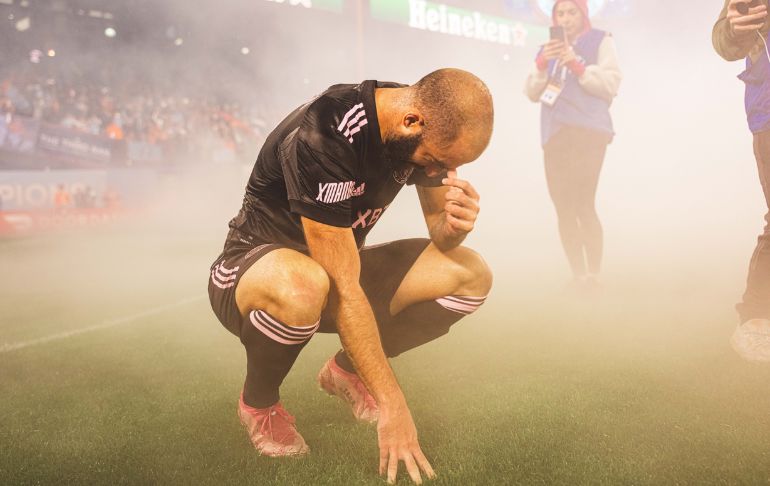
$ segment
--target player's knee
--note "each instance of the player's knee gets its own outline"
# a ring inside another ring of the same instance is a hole
[[[451,258],[458,263],[458,279],[463,290],[471,295],[486,296],[492,287],[493,279],[492,271],[484,259],[476,252],[466,247],[461,246],[451,250]]]
[[[276,298],[283,307],[292,307],[305,314],[319,316],[326,304],[330,286],[330,282],[328,276],[323,268],[312,260],[308,259],[301,264],[294,265],[284,273],[281,284],[276,286]]]

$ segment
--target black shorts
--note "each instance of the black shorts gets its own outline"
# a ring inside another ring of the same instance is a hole
[[[366,247],[360,250],[361,266],[360,282],[374,313],[378,326],[386,325],[392,317],[389,310],[390,304],[403,279],[430,242],[429,238],[415,238],[395,241],[383,244]],[[209,277],[208,290],[213,311],[224,327],[240,338],[243,320],[235,300],[235,290],[242,275],[263,256],[279,248],[288,248],[284,245],[267,243],[257,244],[229,235],[223,252],[212,265]],[[323,315],[318,332],[337,333],[336,324],[329,316]]]

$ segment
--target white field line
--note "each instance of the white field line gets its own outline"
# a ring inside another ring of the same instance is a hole
[[[87,333],[134,322],[144,318],[158,314],[204,299],[206,296],[197,296],[195,297],[186,298],[174,303],[149,309],[142,312],[119,318],[111,319],[98,324],[69,331],[58,333],[35,339],[16,343],[5,343],[0,346],[0,354],[1,354],[68,338]]]

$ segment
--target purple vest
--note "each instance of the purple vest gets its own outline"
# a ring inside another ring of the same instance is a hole
[[[607,133],[610,140],[614,134],[613,126],[609,111],[610,102],[602,98],[591,95],[579,85],[578,78],[566,69],[566,77],[561,94],[553,107],[541,103],[541,140],[543,146],[562,128],[566,126],[575,126]],[[597,64],[600,44],[607,34],[603,31],[591,29],[577,39],[574,49],[578,58],[582,58],[586,66]],[[556,61],[549,61],[548,70],[550,76],[560,81],[562,76],[562,68],[554,69]]]
[[[753,133],[758,133],[770,129],[770,64],[763,46],[762,53],[754,64],[748,56],[746,60],[746,70],[738,77],[746,84],[745,97],[745,105],[749,127]],[[767,40],[770,44],[770,33]]]

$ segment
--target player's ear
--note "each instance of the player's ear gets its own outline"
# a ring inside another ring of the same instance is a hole
[[[415,112],[411,112],[404,115],[402,122],[402,126],[411,134],[417,134],[421,133],[425,123],[425,121],[421,114]]]

